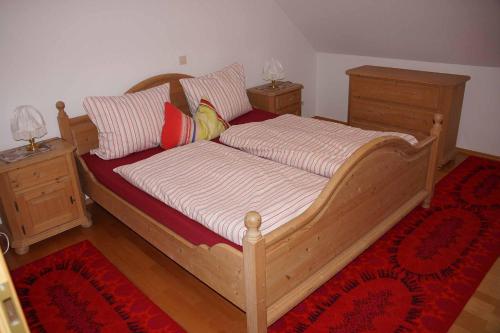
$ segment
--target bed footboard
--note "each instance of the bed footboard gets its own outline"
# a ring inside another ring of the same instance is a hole
[[[420,204],[429,202],[434,186],[434,175],[437,159],[437,148],[442,117],[437,116],[431,136],[414,147],[401,139],[393,137],[387,137],[375,139],[357,151],[334,175],[319,197],[308,210],[295,219],[265,236],[265,274],[259,274],[265,276],[266,294],[266,322],[270,325],[334,275],[380,237],[414,208]]]

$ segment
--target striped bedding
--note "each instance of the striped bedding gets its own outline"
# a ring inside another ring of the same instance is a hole
[[[412,136],[408,134],[389,132],[369,131],[337,123],[302,117],[286,114],[270,120],[233,126],[221,134],[220,141],[225,144],[249,153],[255,155],[326,177],[331,177],[342,164],[359,148],[373,139],[378,137],[391,135],[400,137],[412,144],[416,144],[417,140]]]
[[[329,180],[317,175],[251,155],[232,148],[208,141],[199,141],[194,143],[168,150],[141,161],[113,169],[132,184],[234,243],[241,245],[245,230],[244,217],[249,210],[257,210],[262,216],[261,232],[266,234],[304,212],[313,202]]]

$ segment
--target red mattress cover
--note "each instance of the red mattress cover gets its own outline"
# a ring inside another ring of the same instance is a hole
[[[241,251],[241,246],[237,245],[206,228],[201,224],[193,220],[167,205],[132,185],[119,175],[112,170],[119,166],[136,162],[149,157],[163,151],[160,147],[154,148],[132,154],[122,158],[110,160],[104,160],[95,155],[92,155],[88,153],[81,156],[90,170],[99,182],[132,205],[138,208],[151,217],[191,243],[196,245],[203,244],[210,246],[220,243],[228,244]],[[278,115],[260,110],[253,110],[229,122],[231,125],[242,124],[251,122],[262,121],[276,117]],[[212,141],[219,142],[218,138]]]

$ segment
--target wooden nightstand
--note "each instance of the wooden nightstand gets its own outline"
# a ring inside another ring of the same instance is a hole
[[[27,253],[30,245],[78,225],[89,227],[92,223],[86,214],[73,154],[74,147],[61,139],[52,139],[44,142],[50,146],[51,150],[10,163],[0,161],[0,211],[3,222],[7,224],[12,238],[11,245],[17,254]]]
[[[287,114],[285,113],[294,114],[300,116],[301,114],[301,91],[303,86],[300,84],[289,82],[279,82],[277,88],[271,88],[270,84],[266,84],[248,89],[247,92],[251,105],[255,108],[278,114]]]

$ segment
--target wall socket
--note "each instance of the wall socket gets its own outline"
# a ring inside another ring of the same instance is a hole
[[[179,56],[179,65],[186,65],[187,63],[187,56],[185,55],[181,55],[183,56]]]

